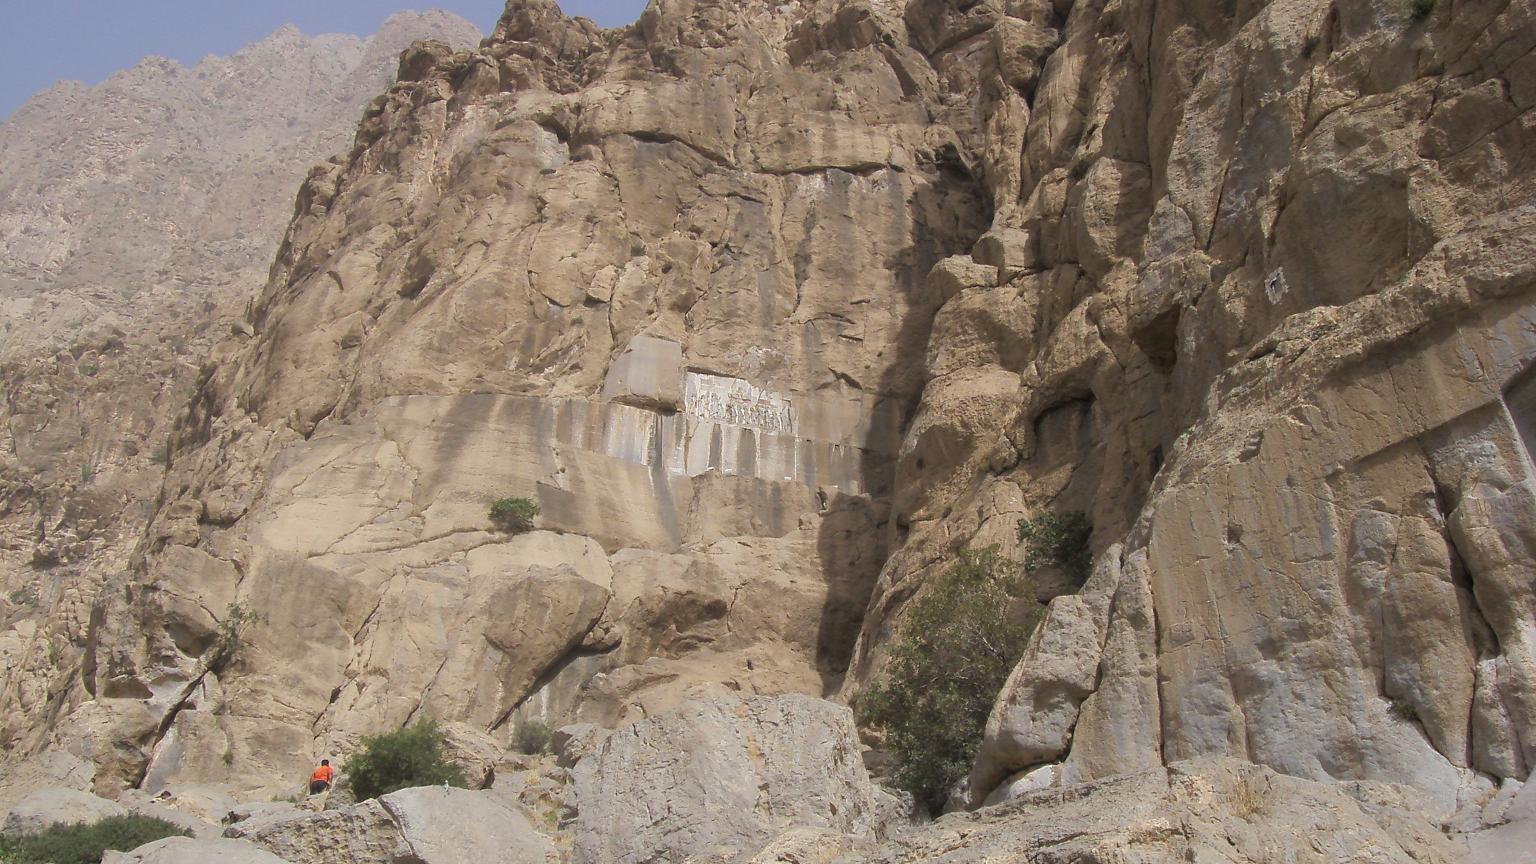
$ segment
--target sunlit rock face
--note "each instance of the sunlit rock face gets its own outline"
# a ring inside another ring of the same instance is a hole
[[[715,682],[747,693],[831,693],[839,684],[891,537],[888,516],[905,419],[923,386],[928,324],[946,296],[928,277],[937,262],[969,249],[990,222],[988,197],[941,123],[938,87],[889,9],[859,27],[864,43],[809,65],[800,54],[808,19],[791,7],[656,5],[635,28],[605,33],[537,2],[511,7],[494,37],[473,53],[424,44],[401,56],[400,83],[368,108],[351,154],[310,174],[268,284],[205,377],[176,441],[164,502],[145,537],[142,563],[98,608],[77,716],[64,725],[80,750],[133,739],[100,775],[115,783],[151,764],[153,785],[225,780],[257,788],[367,734],[428,714],[504,737],[521,721],[619,723],[672,706],[691,685]],[[206,671],[203,657],[236,607],[249,613],[240,653],[228,668]],[[491,524],[489,504],[509,496],[539,504],[535,531],[514,537]]]
[[[312,166],[347,148],[365,104],[393,79],[399,51],[421,38],[471,46],[481,38],[474,25],[446,12],[394,14],[371,36],[306,36],[289,26],[226,57],[209,56],[191,67],[151,57],[95,86],[64,81],[36,95],[0,125],[0,500],[0,746],[6,766],[48,742],[52,723],[80,694],[74,687],[91,628],[91,609],[104,582],[127,571],[160,492],[173,427],[184,412],[210,348],[239,323],[249,299],[265,279],[292,210],[295,190]]]
[[[1418,19],[1393,0],[1277,2],[740,3],[657,0],[634,27],[606,32],[531,0],[512,4],[493,37],[474,52],[422,45],[401,57],[400,82],[368,109],[349,156],[310,174],[268,283],[198,386],[137,565],[97,600],[84,663],[55,740],[97,760],[99,783],[225,781],[260,790],[366,734],[430,714],[502,741],[525,719],[613,726],[677,709],[692,685],[857,698],[878,675],[907,603],[964,549],[994,545],[1020,560],[1019,519],[1081,510],[1093,520],[1094,569],[1083,585],[1042,567],[1043,623],[994,707],[960,807],[1131,772],[1181,802],[1260,776],[1223,760],[1243,759],[1295,778],[1297,800],[1333,801],[1310,784],[1402,784],[1433,822],[1528,774],[1536,733],[1529,388],[1536,270],[1529,4],[1449,3]],[[202,658],[236,605],[252,614],[235,660],[211,672]],[[489,521],[489,504],[507,496],[538,503],[536,530],[511,537]]]

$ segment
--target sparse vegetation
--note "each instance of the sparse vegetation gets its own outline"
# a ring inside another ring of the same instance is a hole
[[[462,787],[466,784],[462,771],[443,756],[444,737],[436,722],[429,720],[422,720],[396,731],[363,738],[363,751],[347,761],[346,769],[357,800],[362,801],[408,787],[445,784]]]
[[[1419,718],[1416,709],[1411,702],[1405,699],[1394,697],[1388,700],[1389,713],[1398,719],[1409,722],[1417,722]]]
[[[1436,7],[1438,0],[1408,0],[1408,12],[1411,19],[1416,22],[1425,20],[1430,16]]]
[[[859,704],[860,720],[884,730],[886,745],[899,761],[895,781],[931,807],[941,806],[953,786],[968,773],[995,698],[1023,651],[1041,612],[1018,565],[991,549],[966,552],[912,601],[891,647],[885,678],[865,693]]]
[[[1269,785],[1262,773],[1256,770],[1241,773],[1233,789],[1230,804],[1233,815],[1245,820],[1251,820],[1267,811]]]
[[[552,739],[552,731],[546,724],[535,720],[528,720],[519,724],[513,736],[512,745],[517,751],[526,755],[534,755],[547,752]]]
[[[23,587],[11,591],[8,596],[9,602],[13,605],[19,607],[31,607],[36,605],[39,601],[39,597],[36,591],[30,587]]]
[[[235,756],[232,748],[226,748],[223,754],[222,759],[225,765],[228,766],[232,765],[235,759]]]
[[[149,459],[154,463],[160,465],[164,465],[168,464],[169,458],[169,444],[166,442],[160,442],[151,453]]]
[[[217,672],[225,668],[238,654],[243,645],[243,637],[249,626],[258,620],[256,615],[247,607],[239,602],[230,606],[219,626],[213,642],[205,655],[207,668]]]
[[[107,850],[128,851],[150,842],[172,836],[189,836],[187,832],[166,821],[149,817],[130,815],[119,817],[110,817],[91,824],[53,826],[37,834],[0,836],[0,860],[12,864],[96,864]]]
[[[1064,514],[1044,513],[1033,519],[1021,519],[1018,525],[1019,538],[1025,545],[1027,567],[1032,569],[1053,564],[1059,567],[1079,584],[1087,580],[1092,566],[1091,540],[1092,524],[1086,515],[1079,510]]]
[[[532,529],[534,520],[540,513],[539,505],[527,498],[510,497],[499,499],[491,504],[489,512],[490,518],[494,525],[501,530],[513,533],[521,533]]]

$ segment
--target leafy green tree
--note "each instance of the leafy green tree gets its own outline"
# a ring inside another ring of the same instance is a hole
[[[347,762],[346,769],[351,787],[358,801],[374,798],[404,788],[445,784],[462,788],[466,781],[461,770],[443,756],[444,736],[434,720],[421,720],[402,729],[363,739],[363,750]]]
[[[885,678],[865,693],[859,703],[862,721],[883,729],[887,747],[897,758],[896,782],[930,807],[941,806],[953,786],[969,772],[995,698],[1023,652],[1041,613],[1020,567],[991,548],[963,552],[957,562],[928,585],[909,605],[905,617],[890,646]]]
[[[0,860],[12,864],[97,864],[107,850],[126,852],[150,842],[172,836],[189,836],[187,832],[172,823],[150,817],[130,815],[106,818],[91,824],[55,825],[35,834],[0,836]]]

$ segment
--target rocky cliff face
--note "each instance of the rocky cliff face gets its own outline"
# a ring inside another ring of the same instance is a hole
[[[1289,793],[1312,800],[1318,783],[1407,784],[1435,822],[1527,774],[1536,734],[1529,385],[1536,316],[1535,23],[1529,3],[1444,2],[1424,13],[1392,0],[742,3],[656,0],[633,28],[601,32],[539,0],[518,0],[477,52],[422,46],[402,57],[400,82],[370,107],[349,157],[311,174],[246,336],[224,346],[178,430],[163,495],[133,570],[98,601],[77,696],[54,741],[96,760],[98,785],[230,782],[257,790],[370,732],[428,714],[501,742],[524,719],[616,725],[670,708],[692,684],[858,698],[906,601],[961,549],[995,544],[1016,555],[1019,518],[1081,509],[1093,517],[1096,567],[1082,589],[1056,598],[993,712],[965,800],[976,805],[1016,775],[1074,785],[1137,771],[1183,807],[1235,782],[1229,766],[1190,787],[1165,765],[1237,757],[1298,779]],[[541,530],[509,537],[489,523],[487,505],[506,495],[537,500]],[[237,654],[223,665],[218,643],[247,613]]]
[[[0,126],[0,418],[5,444],[0,461],[0,746],[27,752],[45,739],[47,720],[67,702],[97,589],[106,578],[125,569],[159,492],[172,426],[196,388],[198,365],[262,283],[292,207],[293,191],[310,166],[347,147],[364,104],[392,80],[399,51],[415,40],[434,37],[469,46],[480,38],[471,24],[442,13],[394,15],[373,37],[325,36],[309,39],[289,27],[227,58],[211,57],[191,68],[151,58],[93,88],[66,82],[39,94]]]

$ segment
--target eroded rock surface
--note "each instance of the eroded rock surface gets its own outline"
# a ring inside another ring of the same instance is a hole
[[[434,864],[475,861],[490,864],[536,864],[558,860],[554,844],[534,830],[524,812],[491,794],[449,787],[408,788],[347,807],[313,814],[298,811],[276,812],[255,816],[226,828],[226,837],[247,840],[293,864],[345,861],[354,864],[389,864],[400,861]]]
[[[1464,860],[1464,851],[1424,816],[1412,791],[1379,784],[1348,785],[1319,783],[1279,774],[1267,768],[1234,760],[1196,760],[1027,795],[1013,802],[971,813],[953,814],[905,834],[875,852],[847,860],[884,864],[900,862],[1032,862],[1172,862],[1212,860],[1244,864],[1266,862],[1367,862],[1371,864],[1452,863]]]
[[[123,806],[83,791],[56,788],[35,790],[11,807],[4,820],[3,831],[7,834],[35,834],[54,826],[92,823],[105,818],[127,815],[127,811]]]
[[[265,792],[366,735],[430,715],[502,742],[523,722],[582,726],[566,759],[580,788],[601,788],[638,769],[687,767],[686,749],[642,741],[642,731],[693,715],[701,760],[722,759],[724,800],[757,802],[748,738],[763,694],[859,695],[877,676],[906,602],[964,549],[992,545],[1020,560],[1019,519],[1082,510],[1093,519],[1093,576],[1040,572],[1047,614],[994,708],[962,805],[1016,797],[1055,809],[1040,823],[1022,803],[944,819],[875,854],[877,860],[1114,860],[1114,846],[1144,847],[1150,860],[1206,855],[1253,860],[1453,860],[1461,852],[1435,829],[1489,808],[1536,760],[1536,594],[1532,590],[1536,417],[1536,25],[1530,3],[1455,2],[1417,14],[1396,0],[751,2],[656,0],[633,27],[604,32],[542,0],[514,0],[491,38],[474,51],[423,43],[402,55],[398,83],[369,107],[350,153],[310,174],[266,286],[199,382],[137,559],[94,602],[83,662],[42,727],[99,767],[98,787],[218,782]],[[639,828],[615,835],[576,822],[583,860],[642,860],[650,847],[743,860],[844,854],[822,821],[764,826],[742,805],[704,819],[686,788],[655,804],[702,828],[655,840],[635,794],[609,803]],[[513,537],[492,526],[486,508],[504,496],[538,503],[537,530]],[[705,683],[739,692],[741,724],[687,695]],[[234,626],[240,650],[217,649]]]
[[[572,861],[584,864],[695,860],[745,861],[761,850],[770,861],[800,845],[814,850],[823,844],[802,836],[780,837],[792,829],[821,829],[849,843],[867,843],[882,833],[900,810],[893,797],[876,789],[865,771],[851,714],[845,707],[801,695],[745,698],[722,692],[696,693],[675,711],[616,730],[575,766],[565,804],[571,812]],[[760,849],[777,838],[783,853]]]
[[[290,26],[228,57],[209,57],[191,68],[152,57],[94,87],[66,81],[38,94],[0,125],[0,738],[9,762],[47,743],[48,720],[80,695],[73,686],[91,629],[91,608],[103,581],[128,569],[145,524],[155,508],[177,421],[197,388],[199,369],[213,345],[241,324],[251,294],[263,282],[293,206],[294,190],[311,166],[346,148],[365,104],[392,79],[398,53],[416,39],[433,38],[468,46],[480,38],[473,25],[441,12],[397,14],[372,37],[304,36]]]

